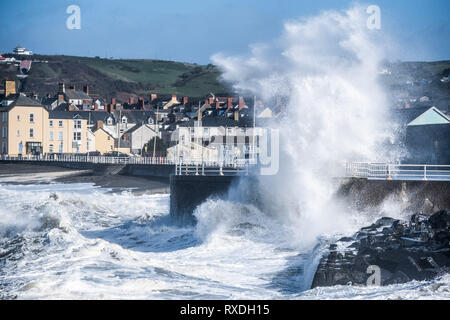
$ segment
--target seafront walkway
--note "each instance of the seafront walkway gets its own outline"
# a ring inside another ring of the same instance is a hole
[[[119,156],[60,155],[40,156],[18,156],[0,155],[0,161],[16,162],[77,163],[87,163],[111,165],[150,165],[173,166],[173,174],[177,176],[220,176],[259,175],[257,159],[231,159],[220,161],[212,161],[200,159],[178,159],[178,161],[164,157]],[[423,181],[450,181],[450,165],[420,164],[397,164],[362,162],[349,162],[345,164],[345,172],[339,176],[342,178],[356,178],[372,180]]]

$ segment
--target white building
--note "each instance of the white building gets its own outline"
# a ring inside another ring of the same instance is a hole
[[[237,126],[237,122],[226,118],[210,118],[205,124],[204,121],[190,121],[185,124],[179,125],[173,133],[171,139],[175,144],[168,149],[168,158],[173,161],[192,162],[198,162],[200,163],[205,161],[216,162],[234,163],[237,161],[244,161],[257,158],[256,157],[259,152],[259,144],[263,134],[266,129],[258,127],[241,127]]]
[[[20,46],[15,47],[13,51],[15,54],[22,55],[32,55],[32,51],[30,50],[28,50],[23,47],[19,45]]]

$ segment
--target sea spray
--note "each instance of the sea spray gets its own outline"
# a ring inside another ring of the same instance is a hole
[[[321,253],[316,247],[320,240],[334,235],[353,232],[360,226],[374,218],[347,206],[335,196],[338,184],[333,178],[341,174],[338,170],[339,166],[347,161],[389,161],[396,160],[397,153],[386,149],[393,139],[393,131],[389,124],[386,98],[377,78],[380,64],[384,58],[383,45],[379,34],[367,28],[366,23],[367,16],[363,7],[356,6],[344,12],[328,11],[314,17],[286,22],[282,36],[272,43],[252,45],[250,54],[246,56],[229,57],[219,53],[211,58],[223,71],[223,78],[244,94],[250,93],[269,103],[279,97],[283,97],[287,107],[285,117],[272,122],[272,126],[280,130],[280,171],[274,176],[260,176],[257,184],[252,183],[250,188],[244,181],[230,192],[229,202],[219,203],[232,211],[233,220],[240,210],[245,221],[248,206],[239,198],[239,194],[253,194],[257,201],[258,210],[251,210],[252,214],[261,215],[257,223],[264,225],[263,218],[271,219],[270,232],[283,234],[281,238],[290,240],[292,246],[305,253]],[[206,213],[214,216],[214,229],[222,228],[225,224],[231,231],[229,211],[215,207],[209,202],[198,208],[196,214],[200,229],[213,219]],[[303,286],[310,281],[315,268],[308,265],[304,273]],[[317,256],[313,256],[308,263],[317,264]],[[241,209],[234,204],[238,200]],[[248,203],[255,203],[252,198]]]

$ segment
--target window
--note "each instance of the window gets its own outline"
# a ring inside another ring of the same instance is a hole
[[[112,119],[110,116],[107,120],[107,124],[110,125],[112,125]]]
[[[122,123],[125,124],[127,123],[127,118],[126,117],[122,117]]]
[[[49,126],[52,127],[53,127],[53,120],[49,120]]]
[[[7,127],[3,127],[2,130],[2,137],[7,137]]]
[[[29,133],[30,138],[34,138],[34,129],[32,128],[30,128]]]
[[[2,142],[2,153],[4,154],[8,153],[6,151],[6,143],[4,142]]]
[[[6,122],[7,120],[7,114],[8,116],[7,112],[3,112],[3,114],[2,118],[3,122]]]
[[[34,123],[34,114],[31,113],[29,116],[29,119],[31,123]]]
[[[50,135],[49,138],[50,141],[54,140],[54,132],[52,131],[50,131],[49,134]]]
[[[82,121],[80,120],[74,120],[74,129],[81,129],[82,125]]]
[[[148,124],[153,124],[154,122],[152,118],[149,118],[148,120]]]
[[[59,141],[63,141],[63,131],[59,131],[58,134],[58,139]]]
[[[73,140],[76,141],[80,141],[81,139],[81,132],[74,132],[74,135]]]
[[[64,121],[60,120],[59,119],[58,124],[59,127],[63,127],[63,122]]]
[[[232,135],[233,133],[233,128],[227,128],[227,135]]]
[[[17,130],[17,137],[20,137],[20,130]]]
[[[110,136],[109,137],[108,135],[107,140],[110,140]]]
[[[20,121],[20,115],[17,115],[17,121]]]
[[[23,144],[21,141],[18,145],[18,152],[21,153],[23,152]]]
[[[53,144],[50,144],[49,147],[49,152],[52,153],[54,152],[53,148]]]

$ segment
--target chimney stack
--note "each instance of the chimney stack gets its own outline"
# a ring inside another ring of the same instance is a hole
[[[102,120],[98,120],[97,123],[97,128],[103,128],[103,121]]]
[[[245,109],[245,103],[243,97],[239,97],[239,110],[243,109],[244,107]]]
[[[211,97],[207,100],[209,101],[208,104],[212,105],[214,101],[214,99],[215,98]]]
[[[184,96],[186,97],[183,97],[183,105],[186,105],[188,102],[188,97]]]
[[[239,111],[236,110],[234,113],[234,119],[235,121],[239,121]]]
[[[11,94],[16,94],[16,84],[14,80],[5,80],[4,83],[4,87],[5,91],[4,93],[5,97]]]
[[[116,104],[116,98],[112,98],[111,100],[111,104],[114,105]]]
[[[227,99],[227,110],[233,109],[232,108],[232,99],[233,98],[229,97]]]
[[[83,90],[88,96],[89,94],[89,89],[88,85],[84,85],[86,86],[83,86]]]
[[[134,103],[134,97],[129,97],[129,105],[135,104]]]
[[[216,101],[215,105],[216,109],[220,109],[220,102],[218,101]]]
[[[58,93],[65,93],[65,84],[62,82],[58,84]]]
[[[138,103],[139,109],[142,109],[143,111],[144,107],[144,99],[141,97],[138,98]]]
[[[157,99],[157,94],[156,93],[152,93],[150,96],[150,101],[154,101],[153,100]]]
[[[60,93],[59,93],[57,97],[58,97],[58,104],[64,102],[64,95]]]

